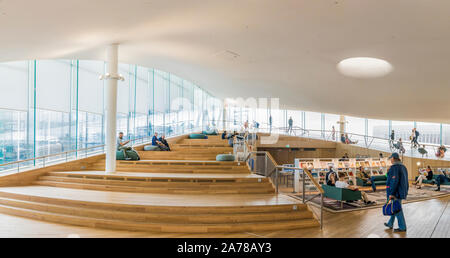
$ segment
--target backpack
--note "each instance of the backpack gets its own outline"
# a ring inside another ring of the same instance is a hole
[[[416,129],[415,134],[417,138],[420,134]]]

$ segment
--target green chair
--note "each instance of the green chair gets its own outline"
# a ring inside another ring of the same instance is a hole
[[[374,181],[375,185],[386,185],[386,183],[387,177],[384,175],[377,175],[379,176],[374,176],[372,177]],[[357,185],[358,186],[371,186],[371,184],[366,183],[360,178],[356,177]]]
[[[346,201],[355,201],[360,200],[362,199],[361,192],[357,190],[353,190],[342,188],[338,188],[334,186],[324,185],[323,184],[322,187],[324,191],[324,195],[322,196],[340,201],[341,207],[342,210],[343,206],[343,202]]]
[[[427,184],[435,184],[436,178],[437,180],[438,175],[435,175],[434,173],[433,178],[432,180],[423,180],[422,183]],[[444,182],[440,184],[442,185],[450,185],[450,182],[446,182],[444,183]],[[415,179],[416,182],[418,177],[418,176],[416,176]]]

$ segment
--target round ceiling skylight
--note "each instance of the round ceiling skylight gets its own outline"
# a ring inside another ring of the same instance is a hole
[[[381,77],[386,75],[392,71],[393,67],[390,63],[384,60],[375,58],[365,57],[356,57],[345,59],[338,63],[337,68],[341,73],[347,76],[359,78],[372,78]]]

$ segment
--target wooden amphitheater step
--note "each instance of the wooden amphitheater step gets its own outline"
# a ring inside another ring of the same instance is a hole
[[[152,167],[147,168],[143,167],[127,166],[117,166],[115,171],[125,172],[158,173],[181,173],[204,174],[214,173],[215,174],[219,173],[228,174],[226,173],[235,174],[239,173],[243,174],[247,174],[251,173],[247,170],[215,169],[206,169],[172,168],[150,168]],[[89,166],[89,170],[103,170],[105,169],[104,165]]]
[[[139,154],[140,158],[144,160],[146,159],[163,160],[209,160],[213,161],[216,160],[216,156],[223,153],[213,153],[215,152],[210,153],[204,152],[206,153],[190,153],[184,152],[180,153],[157,151],[140,151]]]
[[[95,190],[102,191],[132,192],[141,193],[159,193],[182,194],[261,194],[274,193],[274,189],[270,184],[258,187],[247,187],[243,188],[239,187],[222,187],[218,186],[214,187],[197,187],[197,188],[186,186],[178,186],[158,187],[154,186],[152,187],[144,186],[113,185],[102,182],[91,182],[87,183],[88,179],[81,183],[69,182],[65,181],[63,182],[55,180],[39,180],[32,183],[36,185],[59,187],[79,189]]]
[[[116,167],[117,171],[132,172],[143,172],[166,173],[238,173],[245,173],[249,174],[250,172],[246,164],[235,162],[200,161],[167,160],[142,160],[138,161],[117,161],[117,165]],[[89,166],[89,170],[104,170],[104,161],[101,160]]]
[[[217,139],[184,139],[180,141],[177,144],[203,145],[228,145],[228,141],[227,140]]]
[[[313,217],[311,212],[304,205],[285,197],[273,199],[268,195],[261,197],[247,197],[250,201],[238,199],[227,200],[228,196],[212,198],[210,205],[198,205],[198,199],[205,198],[204,196],[184,197],[173,197],[173,195],[163,195],[120,193],[109,194],[105,192],[34,186],[30,187],[12,187],[0,188],[0,212],[39,220],[83,226],[141,231],[198,233],[215,232],[237,232],[290,229],[312,227],[317,227],[318,223]],[[158,205],[165,199],[174,206],[164,206]],[[136,204],[136,198],[140,198],[144,204]],[[235,202],[233,206],[226,206]]]
[[[149,193],[173,193],[202,194],[206,193],[213,194],[260,194],[274,193],[275,190],[271,182],[266,178],[254,175],[242,176],[239,174],[231,174],[227,176],[219,174],[212,174],[209,176],[194,176],[191,174],[173,174],[129,173],[106,174],[100,171],[67,172],[51,172],[39,177],[38,181],[33,184],[40,185],[84,189],[108,191],[138,192]]]

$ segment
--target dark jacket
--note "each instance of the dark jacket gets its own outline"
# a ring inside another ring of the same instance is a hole
[[[327,185],[334,185],[332,184],[331,183],[330,175],[333,173],[335,174],[335,181],[338,181],[339,180],[338,175],[336,172],[331,169],[330,171],[326,173],[325,180]]]
[[[166,139],[163,139],[161,136],[158,140],[163,144],[168,147],[169,147],[169,145]]]
[[[431,169],[428,173],[427,171],[427,177],[426,175],[427,180],[432,180],[433,178],[433,172]]]
[[[152,139],[152,144],[153,146],[157,146],[158,145],[157,142],[158,140],[156,136],[153,136]]]
[[[401,162],[397,162],[392,165],[389,169],[387,173],[386,190],[387,198],[391,195],[395,196],[398,199],[406,199],[408,192],[409,188],[408,177],[408,173],[406,168]]]

